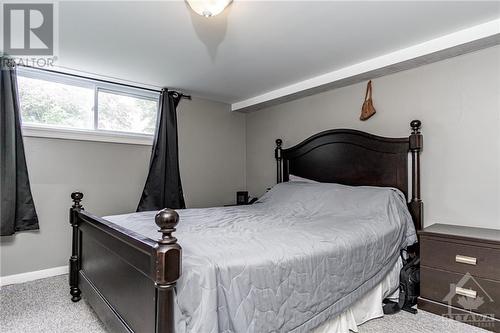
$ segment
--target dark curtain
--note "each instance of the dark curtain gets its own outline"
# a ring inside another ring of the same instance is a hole
[[[21,131],[19,102],[18,97],[16,70],[9,59],[2,57],[0,67],[0,174],[1,178],[0,191],[1,206],[0,211],[0,236],[11,235],[18,231],[39,229],[38,219],[31,192],[24,151],[23,139]]]
[[[177,123],[177,116],[176,109],[182,96],[176,92],[163,89],[161,93],[157,125],[154,140],[148,176],[146,182],[137,210],[138,211],[144,211],[159,210],[165,208],[177,209],[185,207],[179,168]]]

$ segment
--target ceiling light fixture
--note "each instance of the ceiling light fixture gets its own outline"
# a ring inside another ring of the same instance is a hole
[[[206,17],[210,17],[215,16],[221,13],[233,0],[186,0],[189,5],[193,11],[202,16]]]

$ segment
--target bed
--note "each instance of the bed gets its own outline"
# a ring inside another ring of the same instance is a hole
[[[384,138],[359,131],[342,129],[322,132],[291,148],[283,149],[281,140],[276,140],[277,184],[254,205],[239,207],[223,207],[136,213],[100,218],[84,210],[81,204],[83,193],[72,193],[73,205],[70,210],[73,242],[70,263],[70,291],[73,301],[79,301],[82,295],[112,332],[263,332],[268,331],[291,332],[326,331],[332,319],[349,315],[371,293],[384,284],[391,272],[397,271],[399,249],[415,242],[415,230],[421,229],[423,204],[420,198],[420,169],[419,154],[422,149],[422,138],[419,121],[413,121],[411,136],[403,138]],[[292,175],[319,182],[289,181]],[[409,195],[409,178],[411,178],[411,199]],[[152,228],[154,220],[160,233]],[[407,160],[411,154],[411,171]]]

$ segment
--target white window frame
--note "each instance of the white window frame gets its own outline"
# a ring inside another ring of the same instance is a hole
[[[100,91],[154,101],[159,103],[159,99],[160,93],[152,90],[133,87],[117,83],[110,83],[95,79],[88,78],[67,74],[53,72],[24,67],[18,67],[17,72],[19,76],[59,83],[75,86],[89,88],[94,90],[94,116],[93,129],[82,129],[40,124],[26,124],[22,123],[22,129],[23,135],[28,137],[49,138],[72,140],[106,142],[145,145],[152,145],[153,141],[153,135],[129,132],[117,131],[98,129],[98,92]]]

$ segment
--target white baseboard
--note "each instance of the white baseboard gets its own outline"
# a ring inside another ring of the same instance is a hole
[[[69,272],[68,266],[59,266],[61,267],[56,267],[42,270],[23,273],[0,277],[0,286],[4,286],[14,284],[22,283],[39,279],[60,275],[65,274]]]

